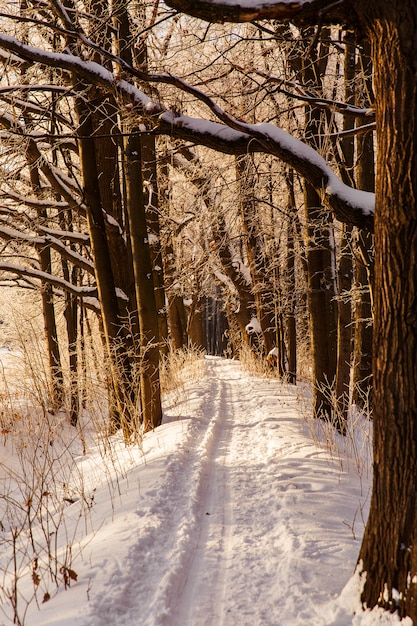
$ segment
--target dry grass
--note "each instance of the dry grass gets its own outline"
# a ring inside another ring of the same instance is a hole
[[[160,375],[161,389],[164,399],[169,402],[170,407],[177,406],[180,402],[184,400],[185,386],[187,382],[200,379],[204,371],[204,351],[195,347],[191,346],[176,351],[172,351],[165,357],[161,360]]]

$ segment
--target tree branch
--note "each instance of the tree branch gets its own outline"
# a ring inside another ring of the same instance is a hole
[[[166,0],[167,5],[179,11],[206,21],[218,23],[231,22],[237,23],[268,19],[285,20],[290,20],[294,22],[316,24],[319,16],[324,23],[338,23],[346,21],[349,13],[345,10],[347,3],[343,0],[311,0],[307,3],[303,0],[265,0],[261,2],[253,0],[252,4],[245,2],[238,3],[234,0]]]
[[[142,75],[142,79],[169,84],[193,96],[205,104],[209,109],[223,124],[195,119],[169,111],[161,104],[151,99],[133,85],[125,80],[117,80],[112,73],[96,63],[84,61],[78,57],[67,54],[51,53],[25,45],[13,38],[0,33],[0,47],[4,47],[28,59],[50,66],[58,66],[78,75],[94,84],[118,93],[126,101],[132,103],[136,112],[151,119],[155,125],[154,130],[206,145],[216,150],[237,155],[236,149],[269,153],[286,162],[308,181],[320,194],[323,202],[331,209],[339,220],[368,230],[373,230],[374,194],[351,189],[340,181],[323,158],[315,150],[271,124],[247,124],[231,116],[222,109],[205,93],[179,78],[166,74]],[[66,189],[61,195],[68,201],[71,196]]]

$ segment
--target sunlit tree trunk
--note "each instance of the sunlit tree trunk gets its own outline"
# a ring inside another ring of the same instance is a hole
[[[94,261],[95,274],[110,368],[110,384],[111,396],[110,417],[113,428],[124,428],[126,438],[136,429],[134,411],[132,404],[131,366],[124,339],[127,330],[119,314],[119,309],[107,237],[98,181],[98,172],[94,140],[94,130],[90,109],[79,97],[76,102],[76,109],[78,116],[78,138],[80,162],[84,192],[87,208],[87,218]]]
[[[373,414],[374,434],[374,472],[371,505],[360,554],[361,566],[366,575],[362,598],[368,607],[379,605],[409,616],[417,624],[417,329],[417,159],[417,126],[416,39],[417,5],[406,0],[393,3],[379,0],[359,9],[373,19],[369,23],[373,46],[374,78],[378,144],[375,231],[375,325],[373,366],[374,386]]]

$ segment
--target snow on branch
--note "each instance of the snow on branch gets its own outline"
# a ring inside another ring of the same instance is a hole
[[[235,154],[253,151],[269,153],[279,158],[291,166],[313,186],[321,195],[323,203],[331,209],[340,221],[371,230],[373,230],[374,194],[353,189],[342,183],[323,158],[312,148],[271,124],[248,124],[232,117],[217,105],[206,93],[177,77],[167,74],[142,75],[142,79],[151,82],[159,82],[171,85],[193,96],[205,104],[221,123],[196,119],[169,111],[161,104],[151,99],[133,85],[124,80],[119,80],[109,71],[97,63],[84,61],[80,58],[70,54],[49,52],[28,46],[11,37],[0,33],[0,45],[23,58],[50,66],[57,66],[72,72],[93,83],[117,93],[126,100],[134,105],[135,111],[139,114],[152,117],[155,131],[199,142],[216,150]],[[63,189],[60,194],[74,206],[74,199],[61,178],[59,182]],[[52,184],[57,185],[57,174],[49,167],[44,173]],[[303,2],[283,3],[288,7],[295,5],[303,6]],[[137,74],[132,67],[132,74]]]
[[[89,235],[85,233],[69,231],[65,231],[40,225],[39,230],[54,237],[58,239],[65,240],[75,243],[81,243],[89,245],[90,241]]]
[[[26,243],[40,246],[45,245],[45,238],[22,232],[10,227],[4,226],[0,226],[0,239],[7,241],[11,241],[15,242]]]
[[[74,285],[68,281],[43,271],[28,267],[21,266],[5,262],[0,262],[0,272],[5,272],[24,277],[33,278],[49,284],[56,288],[67,292],[77,297],[97,297],[97,290],[95,287]]]
[[[69,203],[50,199],[46,200],[39,199],[35,197],[29,197],[25,195],[19,194],[11,190],[0,192],[0,198],[6,198],[10,201],[12,201],[20,205],[24,205],[33,208],[38,209],[47,208],[64,209],[68,207],[68,204]]]
[[[308,145],[293,137],[289,133],[270,124],[247,124],[223,115],[229,119],[230,127],[217,122],[205,121],[183,115],[177,116],[170,112],[166,112],[160,118],[162,126],[167,133],[170,126],[172,134],[230,154],[244,154],[248,152],[266,152],[276,156],[291,166],[310,182],[321,194],[323,202],[331,209],[338,220],[372,231],[375,197],[373,193],[353,189],[343,183],[336,175],[321,155]]]
[[[329,22],[338,22],[347,16],[343,9],[345,4],[343,0],[229,0],[165,0],[168,6],[191,16],[200,18],[206,21],[219,23],[230,22],[248,22],[267,19],[281,20],[302,21],[306,23],[317,23],[318,19]]]
[[[135,105],[139,110],[150,115],[163,112],[165,110],[163,106],[149,97],[133,85],[124,80],[117,79],[112,72],[106,69],[101,65],[92,61],[85,61],[74,55],[67,53],[57,53],[44,50],[24,44],[15,38],[0,32],[0,47],[13,53],[28,61],[35,62],[52,67],[59,67],[71,73],[75,73],[88,82],[95,85],[101,86],[113,92],[119,91]]]
[[[36,142],[33,138],[27,136],[26,153],[26,157],[29,164],[37,166],[56,192],[63,197],[71,208],[85,210],[85,206],[82,206],[80,202],[73,193],[79,191],[73,181],[64,175],[60,169],[48,163],[40,151]],[[12,115],[4,111],[0,111],[0,125],[10,131],[12,130],[18,134],[24,136],[24,129]],[[4,36],[0,34],[0,40]]]
[[[59,239],[50,234],[45,236],[45,243],[47,243],[64,258],[72,263],[76,266],[83,269],[89,273],[89,274],[94,275],[94,264],[83,256],[75,251],[69,248]]]

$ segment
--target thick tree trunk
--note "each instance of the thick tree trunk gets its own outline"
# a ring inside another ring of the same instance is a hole
[[[94,139],[94,132],[90,112],[87,105],[78,98],[76,105],[79,123],[78,133],[80,162],[83,180],[84,193],[88,209],[87,218],[94,260],[95,273],[110,367],[110,382],[111,396],[113,401],[110,406],[110,414],[111,428],[116,429],[122,427],[127,438],[136,430],[132,410],[132,403],[131,366],[123,337],[126,331],[120,318],[113,273],[111,264],[105,224],[100,196]]]
[[[367,7],[357,9],[372,15],[371,34],[373,40],[378,146],[375,234],[375,325],[377,330],[374,340],[374,477],[370,513],[360,553],[361,566],[366,575],[362,598],[369,607],[379,605],[409,616],[417,624],[417,270],[417,85],[416,81],[417,19],[417,4],[408,0],[389,2],[368,2]]]

